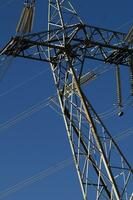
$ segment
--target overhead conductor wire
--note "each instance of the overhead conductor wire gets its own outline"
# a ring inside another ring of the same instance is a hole
[[[68,158],[69,159],[66,159],[52,166],[47,169],[45,169],[38,173],[21,181],[14,185],[9,187],[2,191],[0,191],[0,199],[2,199],[7,196],[12,194],[30,185],[40,181],[47,177],[48,177],[58,172],[71,165],[72,165],[73,162],[72,159]]]
[[[62,169],[71,164],[72,160],[71,159],[67,159],[45,170],[41,171],[41,172],[26,179],[0,192],[0,200],[8,195],[13,193],[23,188],[24,187],[39,181],[46,177],[51,175]],[[0,125],[0,130],[2,130],[5,128],[7,128],[13,125],[19,121],[26,118],[27,117],[49,105],[50,105],[51,100],[50,98],[52,97],[48,97],[48,98],[43,100],[37,104],[32,106],[26,110],[20,113],[13,118]],[[13,88],[10,89],[4,93],[0,94],[0,96],[3,96],[7,94],[24,85],[30,81],[34,80],[37,77],[44,73],[44,71],[43,71],[28,80],[21,83]],[[132,133],[133,129],[133,127],[130,128],[120,134],[116,136],[116,140],[119,139],[124,136],[128,136],[129,132]],[[6,5],[11,3],[16,0],[10,0],[4,4],[0,5],[0,7],[6,6]],[[128,24],[130,22],[126,22],[125,24],[118,28],[120,29],[121,27]],[[130,21],[131,23],[131,20]]]

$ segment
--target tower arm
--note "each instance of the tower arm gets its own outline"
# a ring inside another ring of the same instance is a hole
[[[48,37],[49,31],[30,34],[22,36],[17,36],[11,39],[9,43],[1,50],[1,54],[11,55],[15,57],[20,57],[32,59],[49,62],[47,52],[47,48],[54,48],[61,57],[63,53],[68,47],[71,54],[75,58],[82,55],[86,58],[103,61],[103,62],[113,64],[130,66],[130,58],[133,53],[133,49],[129,46],[125,40],[126,34],[118,32],[100,28],[92,26],[80,24],[73,24],[75,25],[70,25],[64,28],[64,30],[67,36],[65,38],[67,46],[62,45],[64,38],[61,36],[56,39],[55,38],[49,40]],[[50,32],[50,34],[58,34],[62,33],[62,29],[59,28]],[[53,57],[53,60],[57,59]]]

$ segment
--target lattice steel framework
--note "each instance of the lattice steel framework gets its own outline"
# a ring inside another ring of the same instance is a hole
[[[103,62],[118,65],[124,65],[128,67],[131,73],[131,77],[133,74],[132,57],[133,51],[132,46],[126,43],[125,39],[126,35],[122,33],[91,26],[85,25],[77,14],[70,2],[66,0],[49,0],[48,23],[48,31],[25,35],[14,36],[0,53],[9,56],[22,57],[47,62],[51,63],[50,64],[54,79],[62,112],[73,157],[79,179],[84,200],[94,199],[99,200],[109,199],[112,200],[129,200],[131,193],[131,178],[133,170],[115,141],[99,117],[86,96],[81,85],[81,78],[85,75],[86,71],[84,69],[86,59],[91,59],[103,61]]]

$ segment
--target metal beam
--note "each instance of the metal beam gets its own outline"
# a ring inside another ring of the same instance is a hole
[[[133,49],[124,40],[126,34],[109,30],[104,29],[92,26],[81,24],[74,25],[65,27],[63,32],[65,32],[67,36],[63,36],[62,38],[61,33],[62,29],[57,29],[46,32],[31,34],[20,37],[16,37],[11,39],[9,43],[1,50],[0,54],[3,54],[15,56],[20,56],[25,58],[29,58],[43,61],[42,60],[47,61],[47,47],[56,49],[61,56],[68,46],[63,46],[63,38],[65,37],[66,45],[69,41],[69,50],[74,58],[84,55],[84,58],[87,58],[102,61],[106,63],[124,65],[130,66],[130,58],[133,53]],[[59,38],[53,37],[49,42],[48,38],[48,34],[56,35],[56,34],[60,35]],[[72,33],[75,33],[74,37],[72,39]],[[42,57],[46,57],[43,60]],[[54,56],[53,59],[57,59]]]

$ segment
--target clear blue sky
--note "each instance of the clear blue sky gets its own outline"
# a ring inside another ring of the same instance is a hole
[[[71,154],[62,117],[48,106],[40,111],[6,129],[0,129],[0,191],[1,191],[43,170],[55,165],[61,161],[71,158]],[[0,83],[0,125],[22,112],[31,106],[52,95],[56,92],[50,70],[48,64],[17,58],[12,61],[11,66],[3,80]],[[76,172],[73,163],[61,170],[52,174],[37,183],[32,184],[14,193],[7,196],[2,199],[9,200],[39,200],[63,200],[82,200],[81,192]],[[133,1],[129,0],[125,1],[117,0],[108,1],[104,0],[99,1],[93,0],[72,0],[72,3],[84,22],[91,25],[127,32],[133,23]],[[97,80],[90,83],[90,100],[95,107],[97,112],[101,113],[113,107],[116,102],[115,89],[115,80],[113,76],[114,71],[110,70]],[[15,33],[15,29],[23,6],[23,0],[0,0],[0,49],[4,46]],[[106,119],[105,123],[113,135],[121,132],[133,126],[133,107],[125,107],[125,115],[121,118],[117,117]],[[35,23],[35,31],[47,30],[47,14],[48,0],[37,1]],[[119,143],[129,161],[133,163],[132,154],[131,156],[133,135],[120,140]],[[124,103],[129,97],[129,85],[128,68],[122,68],[122,80]],[[11,91],[11,89],[46,69],[46,72],[42,74],[32,81],[27,82],[26,84]],[[89,61],[85,64],[95,66],[94,62]],[[10,92],[5,92],[10,90]]]

